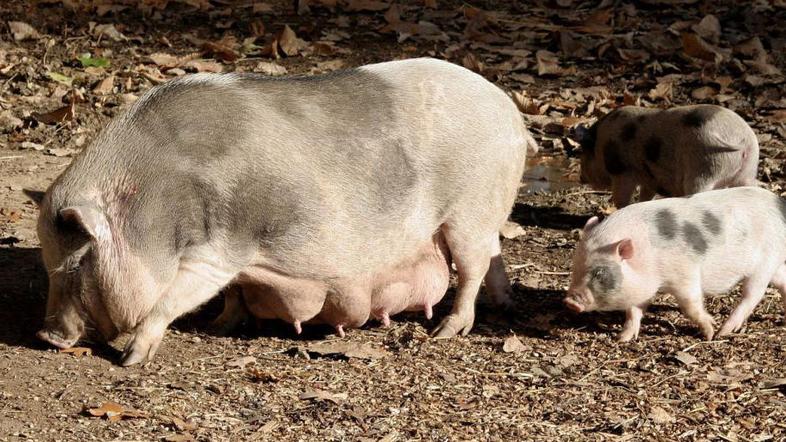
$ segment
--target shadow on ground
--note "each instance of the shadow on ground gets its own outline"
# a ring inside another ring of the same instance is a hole
[[[40,259],[40,248],[29,248],[1,247],[0,252],[0,343],[12,346],[20,346],[32,348],[45,348],[44,344],[39,342],[34,336],[44,318],[47,285],[46,274]]]
[[[539,227],[546,229],[569,230],[583,227],[586,222],[590,217],[589,215],[576,215],[567,213],[560,207],[549,207],[539,206],[521,203],[516,203],[510,216],[511,220],[523,226]]]

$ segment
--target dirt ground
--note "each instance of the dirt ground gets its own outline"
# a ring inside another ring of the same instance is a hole
[[[623,345],[613,340],[623,321],[623,314],[572,314],[561,306],[577,231],[588,217],[608,207],[608,194],[577,185],[575,160],[566,158],[570,128],[622,104],[664,106],[702,102],[722,104],[740,113],[758,132],[762,150],[760,179],[776,193],[784,190],[786,98],[783,81],[786,12],[783,1],[595,1],[565,0],[522,2],[408,1],[391,5],[375,0],[325,1],[125,0],[6,0],[0,6],[0,440],[350,440],[355,441],[462,440],[654,440],[751,441],[786,440],[784,320],[780,297],[773,289],[755,311],[745,333],[705,343],[668,296],[659,297],[644,320],[640,339]],[[444,58],[482,73],[514,96],[543,149],[531,163],[510,219],[521,227],[502,242],[515,293],[515,307],[503,313],[481,303],[471,336],[445,340],[428,339],[428,331],[449,311],[452,289],[429,322],[418,314],[397,316],[390,329],[371,323],[341,339],[320,327],[308,327],[301,337],[280,323],[249,324],[229,338],[208,334],[208,323],[220,312],[220,299],[173,324],[154,362],[125,369],[116,365],[123,340],[107,345],[86,342],[87,354],[57,352],[33,337],[43,318],[47,284],[35,231],[36,207],[21,190],[45,188],[112,117],[150,87],[174,76],[197,71],[249,71],[312,74],[366,63],[417,56]],[[730,313],[739,293],[707,300],[708,309],[719,321]]]

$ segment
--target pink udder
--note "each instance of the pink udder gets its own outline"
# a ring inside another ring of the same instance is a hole
[[[337,332],[342,336],[345,328],[361,327],[371,315],[387,326],[391,316],[404,311],[423,311],[429,319],[432,315],[432,307],[442,299],[449,285],[449,253],[442,234],[438,232],[429,244],[424,245],[412,258],[370,276],[328,283],[293,278],[265,269],[255,268],[243,273],[237,282],[243,287],[243,297],[251,313],[260,319],[279,319],[292,323],[299,334],[302,323],[326,323],[336,327]]]

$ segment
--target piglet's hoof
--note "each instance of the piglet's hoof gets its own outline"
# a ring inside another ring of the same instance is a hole
[[[459,334],[463,336],[468,335],[472,328],[474,323],[474,315],[463,315],[455,313],[451,313],[432,331],[431,335],[432,337],[441,338],[453,337]]]

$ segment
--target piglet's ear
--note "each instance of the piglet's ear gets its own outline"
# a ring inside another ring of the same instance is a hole
[[[634,254],[634,247],[631,239],[627,238],[618,242],[616,249],[618,255],[624,260],[628,260],[632,258]]]
[[[585,224],[583,230],[585,234],[590,232],[594,227],[598,225],[600,221],[598,217],[596,216],[592,216]]]
[[[83,231],[95,239],[106,239],[110,234],[108,223],[105,217],[98,208],[86,205],[84,206],[72,206],[64,208],[59,211],[59,222],[62,222],[64,227]]]
[[[574,135],[573,139],[580,143],[585,140],[587,140],[590,136],[589,130],[587,126],[583,124],[578,124],[574,129]]]

